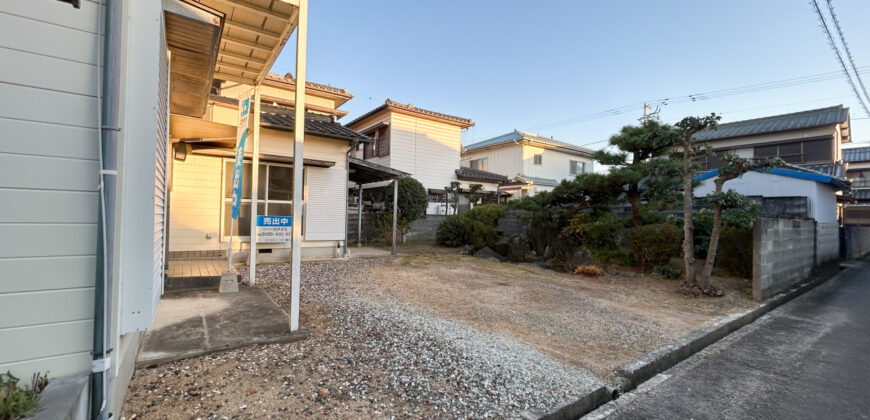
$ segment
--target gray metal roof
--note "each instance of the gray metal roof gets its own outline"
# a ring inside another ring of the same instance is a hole
[[[834,163],[810,164],[796,164],[792,165],[802,169],[812,171],[817,173],[842,179],[845,179],[845,169],[842,162],[832,162]]]
[[[559,185],[559,181],[555,179],[551,179],[545,178],[528,176],[523,174],[519,174],[515,179],[521,181],[537,185],[548,186],[555,186]]]
[[[870,145],[865,147],[849,148],[842,149],[844,162],[865,162],[870,161]]]
[[[469,167],[462,167],[454,171],[458,179],[498,182],[507,182],[508,178],[506,176],[494,173],[471,168]]]
[[[706,141],[773,133],[817,127],[847,122],[849,115],[849,108],[838,105],[830,107],[792,113],[729,123],[720,124],[716,130],[706,130],[695,134],[693,138],[697,141]]]
[[[596,152],[591,149],[573,144],[538,135],[517,130],[512,131],[512,132],[485,140],[464,147],[464,151],[471,151],[488,147],[519,141],[524,141],[535,142],[547,145],[571,150],[591,155]]]

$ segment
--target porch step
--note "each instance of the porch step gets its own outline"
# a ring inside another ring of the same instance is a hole
[[[226,262],[217,260],[207,259],[197,259],[193,260],[183,259],[170,259],[169,264],[164,283],[164,290],[168,291],[194,289],[217,289],[220,284],[221,275],[227,270]]]
[[[221,276],[198,276],[194,277],[166,277],[164,284],[164,290],[167,291],[188,290],[199,289],[218,289],[220,282]],[[236,279],[240,279],[239,274]]]

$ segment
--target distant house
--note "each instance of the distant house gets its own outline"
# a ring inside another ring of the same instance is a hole
[[[849,108],[839,105],[830,107],[728,123],[720,124],[716,130],[705,130],[694,135],[694,141],[710,146],[715,154],[730,152],[745,158],[780,157],[783,161],[837,177],[843,177],[842,154],[842,144],[851,141]],[[716,155],[701,155],[697,159],[702,170],[718,169],[722,163]]]
[[[372,143],[358,145],[351,156],[409,173],[428,190],[430,197],[429,214],[437,214],[444,200],[445,188],[457,181],[455,170],[460,168],[461,132],[475,124],[469,119],[450,115],[415,107],[410,104],[403,104],[387,99],[384,104],[360,116],[346,125],[350,129],[361,133],[373,139]]]
[[[462,153],[462,166],[503,175],[510,179],[501,186],[501,190],[512,194],[515,198],[531,196],[541,191],[550,191],[563,180],[572,179],[578,175],[591,172],[593,168],[593,150],[573,144],[534,134],[515,130],[509,133],[466,146]]]
[[[870,148],[869,146],[855,148],[843,149],[843,160],[847,168],[846,177],[851,180],[852,191],[851,196],[855,203],[848,204],[844,205],[844,222],[848,224],[870,224]]]

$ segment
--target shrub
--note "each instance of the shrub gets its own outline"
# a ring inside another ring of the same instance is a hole
[[[653,224],[632,229],[629,235],[632,251],[638,263],[643,267],[649,267],[666,264],[672,258],[680,255],[682,239],[682,233],[679,228],[671,224]]]
[[[579,213],[570,220],[569,224],[563,231],[563,233],[572,234],[578,238],[582,246],[587,248],[594,252],[598,250],[613,250],[617,248],[621,240],[624,221],[611,213],[606,213],[598,215],[593,220],[593,215],[589,213]]]
[[[727,271],[732,274],[745,278],[751,278],[752,274],[753,248],[753,234],[752,229],[747,229],[731,226],[724,226],[721,231],[718,251],[715,265]]]
[[[630,254],[616,250],[596,250],[591,252],[594,260],[601,264],[607,265],[624,266],[630,266],[634,265],[634,257]]]
[[[657,266],[653,267],[653,273],[661,275],[669,279],[679,279],[682,275],[681,271],[665,265],[666,266]]]
[[[438,227],[436,231],[436,242],[441,245],[454,247],[468,244],[473,228],[473,221],[461,215],[451,215],[446,218]]]
[[[20,387],[18,384],[20,380],[8,371],[4,374],[0,374],[0,419],[18,419],[32,416],[39,404],[40,394],[48,383],[48,375],[34,374],[30,387]]]
[[[492,246],[499,238],[494,226],[486,224],[472,219],[471,224],[471,232],[467,242],[474,248],[481,248],[485,246]]]
[[[594,265],[579,265],[574,271],[574,275],[582,275],[591,277],[595,277],[599,276],[603,273],[602,269]]]
[[[476,221],[482,222],[482,223],[493,226],[497,225],[499,219],[505,216],[505,210],[501,205],[495,204],[486,204],[482,205],[478,205],[463,214],[464,216]]]
[[[397,202],[399,215],[409,223],[422,218],[424,218],[428,204],[428,193],[421,183],[415,179],[410,177],[401,178],[393,182],[398,182],[398,200]],[[391,184],[387,186],[385,193],[385,211],[392,212],[393,192],[394,186]]]

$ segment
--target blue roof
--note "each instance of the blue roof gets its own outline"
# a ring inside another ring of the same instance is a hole
[[[563,148],[590,155],[596,152],[592,149],[542,136],[517,130],[469,145],[464,148],[465,152],[503,144],[511,143],[517,141],[524,141],[533,142],[555,147]]]
[[[766,172],[773,174],[792,178],[813,181],[826,184],[829,184],[838,189],[850,189],[849,184],[838,178],[812,171],[796,167],[780,167],[773,168]],[[718,175],[718,168],[695,176],[694,179],[700,181],[712,178]],[[760,170],[758,172],[765,172]]]

